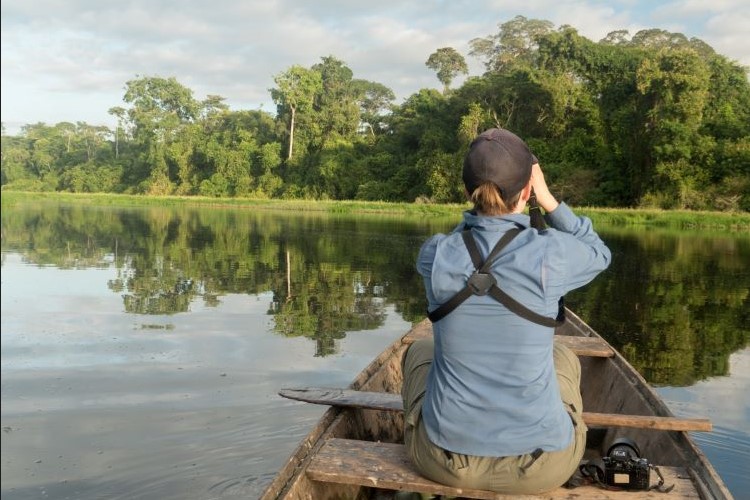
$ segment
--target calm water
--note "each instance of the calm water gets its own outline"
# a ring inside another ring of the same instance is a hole
[[[424,315],[423,291],[412,267],[420,242],[431,233],[450,229],[456,220],[424,220],[380,217],[346,217],[214,209],[119,209],[46,204],[2,209],[2,499],[179,499],[256,498],[324,409],[278,398],[278,388],[316,385],[345,386],[379,351]],[[567,304],[614,344],[656,387],[677,415],[712,418],[714,432],[694,436],[738,499],[750,490],[750,406],[746,395],[750,386],[750,270],[750,236],[744,235],[672,233],[599,228],[614,254],[613,266],[586,289],[569,295]]]

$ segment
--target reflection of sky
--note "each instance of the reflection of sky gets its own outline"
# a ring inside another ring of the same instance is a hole
[[[684,416],[692,416],[697,417],[702,414],[712,420],[715,425],[731,427],[738,429],[750,434],[750,382],[750,348],[746,348],[731,355],[729,360],[730,364],[730,377],[714,377],[701,381],[690,387],[668,387],[656,388],[660,395],[668,402],[675,413]]]
[[[352,369],[350,348],[365,349],[367,362],[378,348],[363,341],[367,338],[376,346],[388,342],[355,333],[340,341],[340,354],[323,358],[313,357],[314,347],[309,339],[287,339],[273,333],[273,319],[267,313],[272,297],[270,292],[258,295],[230,295],[219,297],[220,303],[217,307],[206,306],[199,297],[191,304],[188,312],[169,315],[140,315],[124,313],[121,295],[107,288],[106,283],[116,275],[116,269],[59,270],[51,267],[40,268],[24,264],[17,254],[8,254],[2,269],[2,323],[3,373],[22,372],[30,370],[92,370],[114,371],[121,367],[127,368],[129,377],[144,369],[179,369],[216,367],[219,372],[233,365],[252,365],[254,372],[316,370],[336,359],[335,367],[347,373]],[[396,317],[384,329],[402,332],[409,326]],[[360,370],[363,358],[355,361]]]
[[[410,326],[388,307],[385,324],[369,332],[352,332],[338,342],[338,354],[315,358],[315,342],[305,338],[286,338],[273,332],[272,317],[267,314],[272,294],[221,296],[217,307],[208,307],[198,297],[187,312],[171,315],[141,315],[125,313],[121,294],[107,289],[107,281],[116,277],[115,268],[70,270],[26,265],[16,254],[6,254],[2,269],[2,320],[1,327],[2,355],[2,499],[25,498],[211,498],[228,494],[254,499],[325,408],[286,400],[276,394],[283,387],[344,386],[391,341]]]
[[[676,416],[691,418],[709,418],[714,426],[711,432],[692,432],[694,439],[714,466],[720,470],[720,475],[732,492],[744,491],[747,484],[747,472],[750,465],[750,391],[750,347],[730,355],[730,376],[716,377],[701,381],[690,387],[662,387],[656,389]]]

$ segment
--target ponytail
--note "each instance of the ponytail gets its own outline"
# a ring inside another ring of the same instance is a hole
[[[470,199],[476,210],[484,215],[492,216],[503,215],[512,212],[519,200],[521,193],[520,191],[513,196],[509,200],[504,200],[496,186],[491,182],[484,182],[477,187],[471,194]]]

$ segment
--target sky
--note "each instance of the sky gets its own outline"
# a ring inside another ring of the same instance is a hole
[[[208,0],[1,0],[1,32],[0,110],[6,133],[17,134],[23,124],[77,122],[114,127],[115,119],[107,111],[114,106],[128,107],[123,101],[126,82],[142,77],[174,77],[200,101],[210,95],[221,95],[231,110],[261,110],[276,113],[269,89],[274,87],[273,77],[294,65],[311,66],[331,55],[347,64],[355,78],[378,82],[394,90],[398,103],[423,88],[442,89],[435,73],[424,65],[430,54],[443,47],[452,47],[465,56],[472,76],[482,74],[483,62],[469,55],[469,40],[497,34],[499,25],[517,16],[551,21],[556,28],[568,24],[595,42],[613,30],[626,29],[632,35],[641,29],[658,28],[699,38],[731,60],[750,68],[750,0],[692,0],[672,1],[640,0],[513,0],[369,0]],[[457,78],[452,85],[459,86],[463,79]]]

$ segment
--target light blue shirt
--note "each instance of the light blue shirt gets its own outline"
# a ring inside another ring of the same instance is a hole
[[[545,451],[565,450],[572,440],[572,423],[561,400],[553,360],[553,329],[529,321],[515,314],[489,296],[472,296],[434,325],[435,352],[428,378],[422,413],[428,436],[434,444],[454,452],[480,456],[513,456],[530,453],[539,448]],[[540,232],[530,228],[528,215],[519,214],[491,217],[465,212],[463,221],[451,234],[436,234],[424,243],[418,255],[417,270],[423,276],[429,309],[434,310],[464,287],[475,268],[460,233],[466,227],[470,228],[484,259],[505,232],[519,225],[525,227],[500,254],[491,269],[499,287],[532,311],[554,318],[558,313],[558,299],[569,291],[587,284],[610,264],[611,253],[594,231],[589,218],[576,216],[563,202],[554,211],[545,216],[549,229]]]

